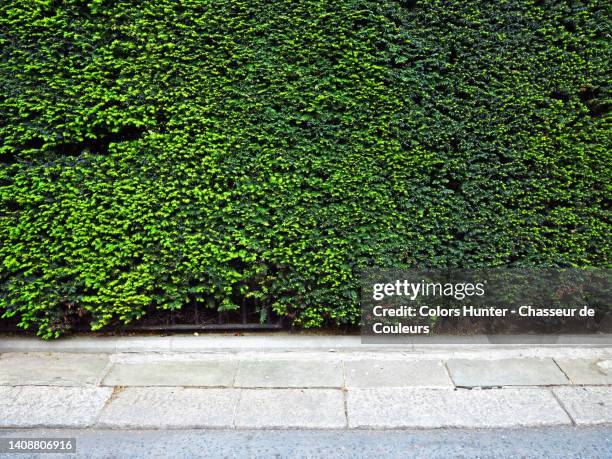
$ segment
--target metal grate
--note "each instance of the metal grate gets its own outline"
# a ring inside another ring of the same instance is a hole
[[[259,309],[253,305],[242,303],[238,310],[221,312],[205,307],[194,300],[191,305],[187,305],[177,310],[152,310],[136,323],[127,326],[120,323],[110,324],[99,331],[117,331],[121,332],[130,331],[186,332],[205,331],[235,331],[278,330],[287,328],[283,318],[274,314],[269,305]],[[0,319],[0,332],[23,332],[22,329],[17,328],[18,318],[14,317],[9,319]],[[83,317],[71,323],[72,330],[76,332],[90,332],[89,318]],[[262,308],[265,321],[261,322]]]
[[[133,331],[207,331],[272,330],[285,328],[283,318],[275,315],[268,304],[263,310],[243,302],[238,311],[214,311],[204,308],[194,300],[191,307],[184,307],[176,311],[170,311],[165,314],[165,319],[161,320],[149,317],[145,317],[142,322],[123,329]],[[265,321],[261,321],[262,312],[265,317]]]

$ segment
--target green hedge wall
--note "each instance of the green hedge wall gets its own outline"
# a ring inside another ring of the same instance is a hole
[[[289,1],[169,0],[107,1],[12,0],[0,2],[0,312],[48,338],[68,331],[76,319],[90,320],[93,330],[110,323],[135,321],[150,311],[176,309],[193,300],[220,310],[233,310],[243,301],[256,306],[269,305],[304,328],[359,322],[357,274],[364,267],[610,266],[610,136],[611,5],[608,1],[450,0],[408,1],[316,0]]]

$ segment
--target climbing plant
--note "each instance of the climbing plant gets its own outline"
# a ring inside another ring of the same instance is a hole
[[[244,301],[259,308],[267,304],[299,326],[352,325],[358,323],[358,272],[367,267],[610,266],[610,68],[611,3],[603,1],[476,0],[378,1],[102,0],[13,0],[0,2],[0,312],[48,339],[70,330],[76,320],[88,320],[94,330],[113,323],[131,323],[151,311],[176,310],[193,301],[216,310],[233,310]]]

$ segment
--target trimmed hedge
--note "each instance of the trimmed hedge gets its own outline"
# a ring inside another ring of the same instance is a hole
[[[221,310],[235,309],[242,302],[259,307],[267,305],[304,328],[358,323],[358,270],[368,267],[610,266],[610,65],[611,4],[606,1],[312,0],[294,1],[165,0],[107,1],[13,0],[0,4],[0,311],[47,338],[66,332],[77,319],[90,320],[94,330],[111,323],[136,321],[149,311],[177,309],[192,301]]]

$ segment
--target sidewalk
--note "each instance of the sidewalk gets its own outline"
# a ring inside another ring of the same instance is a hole
[[[0,428],[44,428],[178,429],[201,428],[238,429],[348,429],[481,428],[529,426],[592,425],[612,423],[612,347],[526,346],[411,346],[363,350],[347,337],[311,336],[309,347],[288,337],[267,348],[246,348],[241,338],[234,338],[235,346],[215,347],[194,352],[146,352],[148,339],[153,349],[160,339],[143,337],[131,340],[141,351],[116,352],[116,342],[104,352],[95,352],[96,339],[83,338],[61,341],[47,346],[57,352],[40,352],[48,344],[37,341],[36,352],[14,352],[21,350],[32,350],[33,340],[0,338]],[[193,349],[213,338],[208,334],[204,341],[198,337],[181,337],[184,348]]]

